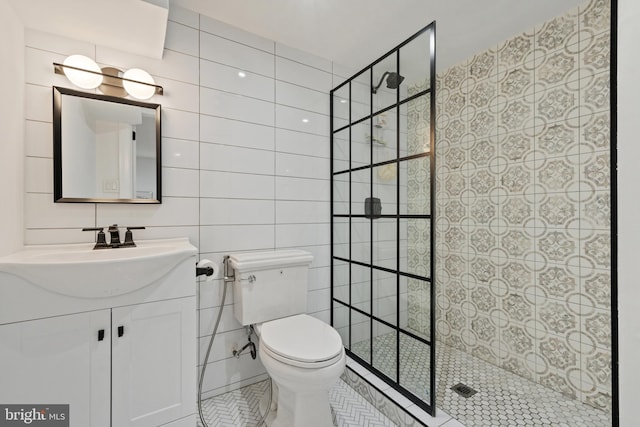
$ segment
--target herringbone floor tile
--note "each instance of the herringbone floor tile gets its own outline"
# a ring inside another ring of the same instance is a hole
[[[264,381],[203,401],[203,411],[209,427],[255,427],[261,419],[258,408],[259,397],[267,390],[268,381]],[[370,404],[352,388],[340,380],[330,391],[329,395],[334,419],[334,424],[338,427],[397,427],[392,422]]]

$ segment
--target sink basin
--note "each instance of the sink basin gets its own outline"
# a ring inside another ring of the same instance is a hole
[[[49,291],[64,295],[83,298],[98,298],[111,297],[131,292],[144,287],[163,277],[185,259],[196,254],[197,250],[186,238],[140,241],[136,242],[137,246],[124,248],[93,250],[93,244],[81,244],[28,246],[23,250],[0,259],[0,272],[12,274]]]

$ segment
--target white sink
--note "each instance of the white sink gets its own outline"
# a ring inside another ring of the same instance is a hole
[[[81,244],[28,246],[23,250],[0,259],[0,272],[12,274],[49,291],[64,295],[83,298],[96,298],[111,297],[131,292],[144,287],[163,277],[185,259],[196,254],[197,250],[186,238],[138,241],[136,247],[93,250],[94,244]]]

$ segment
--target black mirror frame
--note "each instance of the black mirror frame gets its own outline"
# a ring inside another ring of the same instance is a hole
[[[148,103],[117,97],[93,93],[78,91],[62,87],[53,86],[53,168],[54,202],[79,203],[111,203],[144,204],[160,204],[162,192],[161,145],[161,104]],[[122,104],[137,106],[145,108],[155,109],[156,155],[156,179],[157,193],[155,199],[119,199],[89,198],[72,198],[63,196],[62,180],[62,95],[68,95],[82,98],[86,98]]]

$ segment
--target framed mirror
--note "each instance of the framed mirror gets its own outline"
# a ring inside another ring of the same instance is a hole
[[[54,202],[131,203],[161,203],[161,105],[146,103],[110,96],[84,92],[53,86]]]

